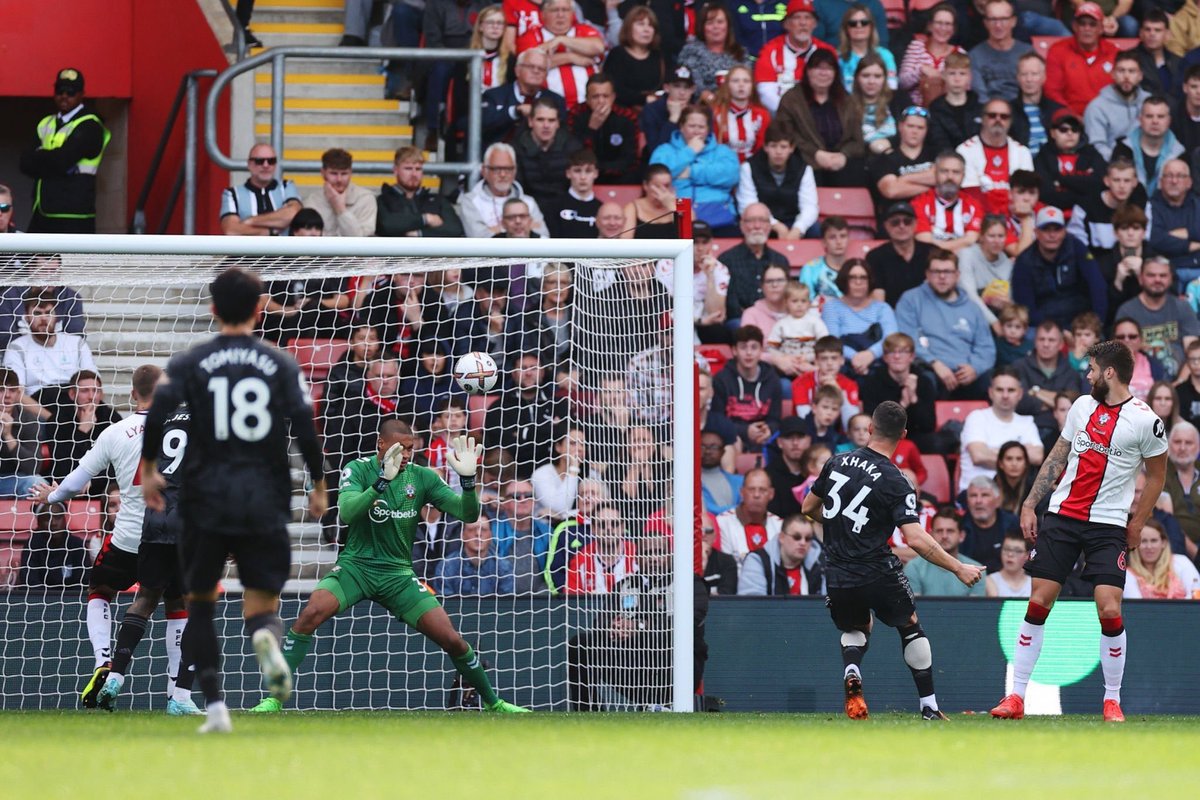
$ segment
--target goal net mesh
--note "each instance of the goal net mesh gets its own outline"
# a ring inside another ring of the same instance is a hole
[[[206,284],[232,264],[253,269],[266,280],[270,297],[260,335],[295,355],[311,385],[331,490],[348,461],[376,453],[379,420],[396,415],[411,422],[418,437],[416,456],[457,489],[459,479],[445,461],[449,440],[461,432],[479,436],[485,447],[480,485],[483,517],[469,526],[426,506],[415,547],[415,568],[483,659],[501,697],[541,710],[671,707],[672,338],[669,261],[603,259],[532,262],[526,259],[51,255],[0,256],[0,331],[5,361],[25,389],[0,396],[0,609],[0,707],[73,708],[94,664],[84,619],[89,567],[111,527],[118,503],[112,474],[98,476],[64,508],[41,509],[23,495],[32,477],[61,482],[107,424],[130,413],[130,376],[141,363],[158,364],[213,333]],[[380,605],[365,600],[319,628],[288,707],[302,709],[420,709],[478,707],[443,653]],[[293,447],[292,565],[281,614],[289,626],[319,581],[332,570],[347,532],[334,511],[317,520],[306,514],[306,471]],[[224,685],[231,708],[249,708],[262,697],[260,677],[243,632],[237,564],[227,565],[217,622],[224,649]],[[168,670],[161,605],[130,668],[117,708],[165,708]],[[455,358],[469,351],[489,352],[502,370],[498,386],[485,396],[467,397],[451,377]],[[30,287],[53,287],[54,339],[45,335],[45,306],[25,304]],[[112,608],[113,637],[134,593],[120,592]]]

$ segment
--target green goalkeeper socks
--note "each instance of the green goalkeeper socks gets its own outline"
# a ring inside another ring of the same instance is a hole
[[[451,658],[457,670],[468,684],[477,690],[486,707],[497,702],[498,698],[491,684],[479,658],[473,649],[469,645],[467,652],[461,656]]]
[[[310,649],[314,636],[301,634],[289,628],[282,645],[283,656],[291,671],[294,675],[300,665],[306,657]]]

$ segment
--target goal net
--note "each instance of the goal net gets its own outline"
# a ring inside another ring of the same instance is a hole
[[[414,568],[480,655],[500,696],[537,710],[690,710],[692,702],[692,402],[691,251],[689,242],[279,239],[0,235],[0,329],[6,389],[0,403],[0,708],[74,708],[95,662],[85,623],[89,567],[112,525],[119,502],[112,473],[98,475],[71,502],[46,509],[25,496],[31,482],[63,480],[105,427],[130,412],[130,378],[139,364],[159,364],[213,333],[206,284],[232,264],[256,270],[269,289],[260,335],[294,354],[309,382],[332,490],[347,462],[376,454],[379,422],[395,415],[413,424],[417,457],[457,489],[458,477],[445,461],[450,439],[463,432],[478,436],[485,446],[479,491],[484,514],[469,525],[426,506],[414,550]],[[318,628],[289,709],[434,709],[479,707],[446,655],[380,605],[365,600]],[[314,520],[306,511],[308,477],[293,447],[292,567],[280,615],[290,625],[319,581],[333,569],[347,534],[331,491],[331,513]],[[262,698],[259,672],[244,637],[237,564],[228,564],[217,611],[227,703],[248,709]],[[164,708],[167,700],[167,631],[161,605],[133,659],[117,708]],[[495,389],[468,397],[452,378],[454,360],[470,350],[490,353],[502,372]],[[121,592],[112,607],[113,637],[134,593]]]

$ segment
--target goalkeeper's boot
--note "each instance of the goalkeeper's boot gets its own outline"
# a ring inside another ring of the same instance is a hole
[[[232,733],[232,725],[229,711],[225,703],[221,702],[209,705],[206,722],[197,731],[202,734],[215,733]]]
[[[845,713],[850,719],[859,720],[865,720],[869,717],[867,704],[863,696],[861,676],[853,672],[845,677],[844,685],[845,693]]]
[[[111,662],[105,662],[97,667],[81,693],[81,702],[85,708],[95,708],[97,705],[97,699],[98,695],[108,678],[111,668]]]
[[[178,700],[172,697],[167,704],[167,714],[170,716],[186,716],[205,715],[204,711],[197,707],[193,700],[190,697],[185,700]]]
[[[272,697],[281,703],[287,700],[292,692],[292,678],[290,669],[282,654],[279,643],[272,632],[264,628],[254,632],[252,642],[264,680],[264,686]]]
[[[495,703],[485,707],[485,711],[496,713],[531,713],[529,709],[524,708],[498,698]]]
[[[1001,702],[990,711],[993,718],[1019,720],[1024,717],[1024,703],[1023,698],[1015,694],[1010,694],[1003,698]]]
[[[123,685],[123,681],[118,679],[116,675],[110,674],[105,681],[97,696],[96,701],[97,707],[112,713],[115,709],[115,701],[121,690]]]
[[[249,710],[249,713],[274,713],[282,711],[283,706],[281,702],[273,697],[266,697],[258,704]]]
[[[1103,708],[1103,720],[1106,722],[1125,722],[1125,717],[1118,701],[1109,699],[1104,701]]]
[[[948,717],[944,713],[939,710],[924,706],[921,711],[921,716],[924,721],[948,721]]]

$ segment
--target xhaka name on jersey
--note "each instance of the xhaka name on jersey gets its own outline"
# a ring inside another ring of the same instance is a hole
[[[841,457],[840,466],[845,467],[857,467],[868,475],[873,482],[877,481],[882,475],[877,466],[877,465],[866,459],[851,454]]]

